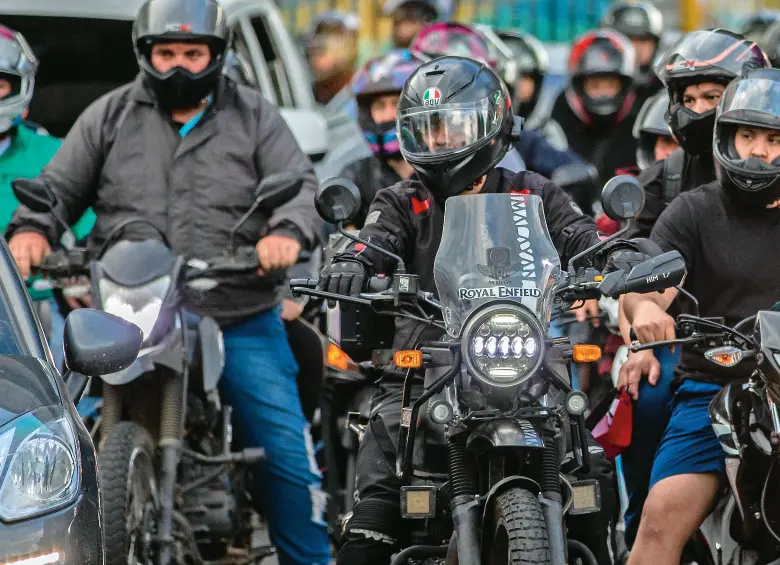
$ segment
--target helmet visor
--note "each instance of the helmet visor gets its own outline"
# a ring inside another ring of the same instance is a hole
[[[436,101],[441,99],[441,94],[435,87],[427,90],[424,97],[424,107],[400,111],[397,122],[401,152],[412,157],[437,157],[459,153],[495,136],[502,126],[504,114],[508,110],[503,103],[503,97],[492,96],[473,103],[445,104],[438,106]]]
[[[37,62],[29,46],[20,34],[13,34],[5,27],[0,30],[0,71],[7,73],[11,73],[22,76],[36,71]]]
[[[208,37],[221,39],[227,41],[229,32],[226,16],[220,5],[215,0],[209,0],[202,2],[192,2],[181,0],[149,0],[141,8],[138,14],[135,25],[137,39],[160,37],[182,38],[197,37]]]
[[[713,31],[697,31],[686,34],[678,43],[669,49],[655,67],[655,72],[664,85],[669,86],[670,80],[699,76],[712,76],[735,77],[740,75],[745,64],[750,63],[765,62],[757,66],[766,66],[765,57],[760,48],[755,43],[722,30],[717,33]]]
[[[727,123],[773,129],[780,129],[780,82],[766,78],[755,77],[741,80],[733,87],[728,89],[722,102],[719,121],[723,123]]]

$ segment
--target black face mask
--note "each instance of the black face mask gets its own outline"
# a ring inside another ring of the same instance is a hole
[[[686,153],[692,156],[711,154],[712,150],[713,131],[715,123],[715,108],[699,114],[686,108],[681,104],[674,104],[670,109],[670,119],[669,124],[680,145]]]
[[[219,82],[222,67],[213,66],[197,74],[194,74],[180,67],[176,67],[164,74],[153,75],[149,73],[145,75],[147,83],[153,91],[161,108],[166,111],[196,108],[210,95],[215,91]]]

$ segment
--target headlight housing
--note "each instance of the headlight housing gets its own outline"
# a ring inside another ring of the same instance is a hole
[[[104,310],[138,326],[142,331],[144,343],[149,338],[159,315],[163,303],[171,284],[171,278],[169,274],[146,284],[134,287],[124,287],[104,278],[99,280],[99,288]]]
[[[463,357],[470,371],[474,376],[492,386],[502,387],[515,386],[519,384],[536,371],[542,361],[544,346],[544,335],[537,319],[519,306],[499,305],[492,305],[484,309],[476,312],[465,326],[461,346]]]
[[[80,459],[75,429],[61,407],[39,408],[16,419],[0,432],[0,518],[7,521],[17,520],[47,513],[72,502],[78,494],[80,483]]]

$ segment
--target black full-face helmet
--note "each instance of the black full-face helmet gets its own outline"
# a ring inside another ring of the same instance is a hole
[[[762,208],[780,199],[780,157],[769,163],[756,157],[743,158],[736,150],[736,137],[740,126],[753,129],[744,134],[751,135],[757,130],[774,130],[780,137],[780,69],[758,69],[747,72],[744,76],[733,81],[724,92],[716,112],[713,146],[716,176],[722,187],[735,201],[748,206]]]
[[[169,109],[196,107],[204,99],[214,92],[219,82],[224,64],[226,51],[230,41],[230,30],[223,8],[214,0],[149,0],[141,6],[134,24],[132,36],[138,62],[146,81],[154,92],[161,107]],[[156,44],[174,42],[207,44],[210,50],[211,60],[208,66],[198,74],[177,66],[165,72],[159,72],[151,63],[152,48]]]
[[[727,30],[716,29],[689,32],[665,53],[656,66],[656,74],[669,91],[670,103],[666,118],[671,130],[681,147],[690,155],[706,154],[711,151],[715,109],[697,113],[685,107],[683,98],[687,86],[710,82],[726,85],[748,69],[769,67],[769,62],[757,44]]]
[[[648,168],[655,160],[655,147],[659,137],[673,138],[664,117],[668,107],[669,99],[667,92],[662,90],[645,101],[634,123],[633,136],[638,141],[637,148],[637,163],[641,170]]]
[[[616,30],[631,39],[650,39],[654,41],[655,47],[649,64],[643,65],[637,65],[637,83],[646,84],[655,79],[652,66],[652,62],[657,55],[663,29],[663,18],[659,9],[652,4],[641,2],[614,2],[604,15],[601,22],[602,27]]]
[[[517,101],[517,114],[525,118],[530,117],[536,108],[542,89],[542,84],[549,67],[547,50],[539,40],[528,34],[508,31],[504,32],[498,30],[497,34],[500,38],[512,52],[512,58],[500,64],[499,69],[512,94],[516,97],[514,90],[522,76],[528,76],[534,82],[534,93],[528,101]]]
[[[401,154],[414,169],[435,198],[442,200],[465,191],[501,161],[510,146],[513,121],[510,98],[505,86],[496,74],[484,64],[467,58],[448,56],[421,65],[406,83],[398,105],[397,127]]]

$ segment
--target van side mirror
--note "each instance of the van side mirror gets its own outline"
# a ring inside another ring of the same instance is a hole
[[[98,310],[84,308],[72,311],[66,318],[64,336],[64,350],[66,364],[69,370],[88,376],[100,376],[118,372],[128,367],[135,361],[142,343],[142,332],[137,326],[118,317]]]

